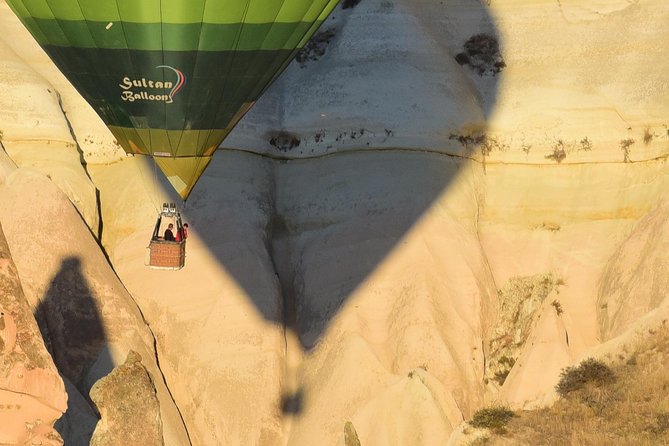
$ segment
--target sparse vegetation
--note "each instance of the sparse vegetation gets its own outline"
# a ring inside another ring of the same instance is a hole
[[[660,435],[668,431],[669,431],[669,412],[662,412],[657,414],[655,418],[655,422],[647,428],[649,432],[655,434]]]
[[[631,138],[627,138],[620,141],[620,147],[624,154],[624,162],[630,162],[630,157],[629,159],[630,152],[630,148],[635,142],[635,140]]]
[[[526,155],[529,155],[529,153],[532,147],[530,144],[524,143],[521,146],[521,148]]]
[[[522,277],[513,277],[502,289],[498,290],[498,299],[499,303],[498,318],[494,327],[489,345],[489,350],[486,375],[501,385],[504,383],[529,335],[535,316],[546,298],[553,292],[557,293],[559,287],[565,283],[560,276],[554,273],[548,273]]]
[[[498,361],[500,365],[506,366],[510,368],[512,368],[515,364],[515,359],[507,356],[501,356]]]
[[[501,406],[495,406],[497,407],[485,408],[476,412],[469,423],[472,427],[479,428],[484,428],[492,430],[497,433],[501,433],[505,432],[505,427],[507,424],[515,415],[509,408]]]
[[[578,150],[581,151],[591,151],[592,149],[592,143],[587,136],[579,142],[580,146]]]
[[[483,139],[481,142],[482,151],[485,155],[489,155],[493,151],[505,152],[509,150],[509,146],[506,144],[500,141],[495,138],[488,135],[484,135]]]
[[[644,130],[643,141],[645,145],[649,145],[652,141],[655,135],[649,127],[646,127]]]
[[[587,385],[593,385],[598,387],[615,381],[615,376],[612,370],[606,364],[592,358],[590,358],[581,362],[578,366],[565,368],[561,373],[560,379],[555,388],[556,392],[562,397],[566,397],[570,393],[583,389]]]
[[[269,144],[275,147],[280,151],[286,152],[294,148],[299,146],[301,142],[300,138],[296,135],[285,131],[279,131],[273,133],[269,135]]]
[[[507,66],[501,55],[498,41],[495,37],[489,34],[482,33],[474,35],[467,40],[464,45],[464,51],[456,55],[455,59],[461,65],[469,65],[475,72],[481,76],[488,75],[494,76]]]
[[[498,385],[502,386],[506,380],[507,377],[510,372],[510,369],[506,369],[495,372],[495,375],[493,379],[498,383]]]
[[[356,429],[351,421],[346,421],[344,428],[345,446],[361,446],[361,445]]]
[[[556,299],[552,301],[551,304],[555,309],[557,315],[559,316],[564,312],[560,302]]]
[[[501,386],[503,385],[511,370],[515,364],[516,360],[511,357],[502,355],[499,359],[498,363],[501,368],[500,370],[496,371],[493,379]]]
[[[479,146],[484,157],[489,155],[494,151],[505,152],[509,150],[509,145],[491,136],[484,133],[465,134],[455,133],[451,133],[448,139],[457,141],[466,148],[473,146]]]
[[[564,141],[560,138],[553,147],[551,153],[545,156],[546,159],[551,159],[559,164],[566,158],[566,147]]]
[[[552,232],[557,232],[561,230],[561,226],[559,223],[553,222],[542,222],[540,229],[541,229]]]
[[[449,140],[456,140],[467,149],[471,145],[477,145],[482,143],[486,137],[486,134],[467,134],[451,133],[449,136]]]
[[[625,446],[629,445],[652,446],[669,444],[669,375],[666,371],[666,366],[669,362],[669,328],[665,320],[665,325],[651,333],[630,352],[622,351],[608,367],[616,378],[600,385],[590,383],[560,399],[550,408],[520,412],[507,423],[503,433],[490,432],[483,442],[471,444],[504,445],[541,445],[551,446],[566,445]]]

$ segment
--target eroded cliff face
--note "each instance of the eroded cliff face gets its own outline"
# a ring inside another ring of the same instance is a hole
[[[0,227],[0,427],[0,443],[10,445],[63,445],[62,439],[53,427],[54,423],[62,416],[67,407],[67,398],[64,385],[53,362],[46,349],[36,323],[26,299],[4,234]]]
[[[16,168],[0,187],[0,217],[19,275],[26,278],[24,289],[27,298],[40,323],[40,328],[60,373],[73,385],[68,387],[72,400],[82,403],[70,407],[68,426],[94,426],[95,415],[81,396],[85,397],[93,384],[123,362],[130,349],[139,352],[145,360],[145,364],[154,376],[161,377],[155,358],[154,339],[136,305],[108,264],[99,246],[74,206],[56,185],[41,173],[25,168]],[[159,377],[156,381],[167,444],[187,444],[188,440],[177,410],[163,382]],[[77,432],[71,432],[78,438]]]
[[[95,314],[76,313],[88,338],[81,348],[59,347],[54,355],[81,393],[112,368],[104,353],[118,366],[131,347],[151,360],[152,339],[142,315],[155,337],[160,366],[146,365],[153,376],[163,376],[194,444],[310,445],[315,444],[442,444],[476,410],[493,401],[528,408],[552,402],[559,370],[598,349],[602,341],[631,334],[637,324],[659,323],[667,305],[664,294],[667,170],[669,93],[664,79],[669,5],[660,0],[580,2],[576,0],[484,2],[457,0],[441,2],[364,0],[353,8],[337,9],[328,24],[335,34],[320,60],[292,64],[231,135],[196,188],[183,213],[191,226],[186,267],[177,273],[144,269],[143,263],[157,205],[174,197],[167,186],[141,158],[120,158],[105,129],[29,39],[1,2],[0,21],[18,37],[5,42],[14,65],[0,69],[0,82],[17,66],[29,74],[10,84],[37,90],[50,126],[44,140],[67,140],[66,122],[44,78],[58,91],[91,177],[87,184],[99,188],[104,246],[120,282],[115,277],[71,206],[57,188],[81,178],[81,167],[73,149],[64,164],[78,173],[57,178],[39,165],[51,151],[19,149],[35,129],[19,118],[10,121],[5,145],[10,159],[1,158],[0,216],[31,303],[37,308],[67,259],[80,259],[63,274],[64,283],[78,267],[90,288],[106,335],[95,337]],[[481,75],[458,58],[469,38],[482,32],[498,42],[501,73]],[[156,383],[165,430],[175,418],[175,409],[160,378]],[[68,309],[53,304],[50,326],[66,341]],[[28,116],[26,93],[19,104],[1,99],[0,116]],[[278,131],[300,138],[300,146],[276,145]],[[57,237],[44,237],[66,214],[69,228]],[[67,194],[81,214],[93,203]],[[80,287],[69,287],[74,303],[82,294]],[[173,437],[187,443],[175,420]],[[28,170],[34,158],[38,172]]]

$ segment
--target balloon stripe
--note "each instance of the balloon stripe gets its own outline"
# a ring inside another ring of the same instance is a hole
[[[140,24],[126,21],[100,22],[83,20],[75,21],[67,21],[51,19],[36,19],[33,24],[24,23],[34,33],[39,45],[52,45],[97,48],[127,48],[137,50],[153,50],[190,51],[195,50],[210,51],[230,50],[241,23],[218,25],[205,23],[176,25],[162,24],[165,37],[164,46],[160,40],[161,24]],[[235,48],[240,51],[263,49],[292,49],[300,45],[301,37],[309,32],[314,22],[301,21],[292,23],[258,24],[246,24],[244,37]],[[57,30],[60,28],[63,34],[59,37]],[[271,32],[271,39],[264,39]],[[318,20],[317,27],[321,24],[323,20]]]
[[[159,164],[181,196],[187,197],[216,148],[324,21],[338,0],[6,0],[57,66],[100,116],[127,152],[160,157]]]

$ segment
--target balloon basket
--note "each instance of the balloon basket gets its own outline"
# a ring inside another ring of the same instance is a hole
[[[186,241],[177,242],[160,240],[152,240],[149,245],[149,262],[148,266],[154,269],[175,270],[179,270],[185,266],[185,251]]]

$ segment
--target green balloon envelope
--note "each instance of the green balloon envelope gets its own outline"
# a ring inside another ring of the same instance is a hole
[[[337,0],[8,0],[8,4],[57,66],[105,122],[126,152],[153,157],[182,198],[186,199],[209,162],[215,150],[236,124],[306,43],[336,5]]]

